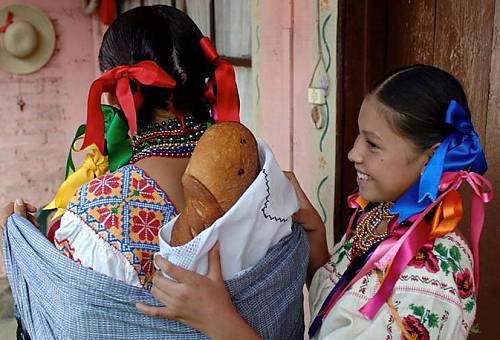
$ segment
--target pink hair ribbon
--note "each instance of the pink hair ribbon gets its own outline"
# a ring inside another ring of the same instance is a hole
[[[471,210],[471,223],[470,234],[474,264],[474,281],[476,298],[479,290],[479,241],[484,221],[484,204],[490,202],[493,197],[493,190],[490,182],[482,176],[474,172],[460,171],[456,172],[444,172],[438,189],[443,193],[421,213],[402,237],[396,240],[394,237],[381,242],[391,246],[382,253],[378,248],[365,266],[383,267],[389,263],[387,273],[378,291],[360,310],[368,319],[372,319],[390,295],[396,282],[403,271],[419,250],[426,242],[445,235],[455,229],[462,216],[462,203],[461,196],[457,191],[464,181],[470,185],[473,191]],[[431,224],[426,223],[424,218],[427,213],[436,206],[438,206]]]
[[[353,279],[334,294],[321,310],[317,317],[324,319],[335,305],[352,285],[374,268],[385,269],[387,273],[380,287],[376,293],[359,311],[372,321],[378,311],[391,294],[396,282],[408,264],[422,247],[428,247],[434,239],[445,235],[455,229],[462,217],[462,200],[458,190],[465,180],[473,189],[471,224],[471,239],[474,264],[474,278],[476,296],[479,288],[479,241],[484,221],[484,203],[490,202],[493,197],[493,191],[490,182],[477,173],[464,171],[443,173],[439,186],[439,191],[442,192],[437,199],[422,212],[409,219],[412,223],[410,227],[394,229],[395,219],[390,223],[388,233],[390,237],[379,244]],[[349,207],[363,209],[366,205],[366,201],[361,200],[358,193],[347,198]],[[435,215],[430,223],[425,222],[424,217],[436,207]],[[350,231],[355,218],[351,218],[349,229]]]

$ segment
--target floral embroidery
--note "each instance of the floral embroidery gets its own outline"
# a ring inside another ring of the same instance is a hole
[[[138,215],[133,216],[132,221],[133,219],[133,224],[131,228],[131,231],[139,236],[139,239],[143,241],[147,240],[148,241],[152,241],[158,234],[158,230],[160,226],[160,222],[155,218],[155,213],[151,211],[147,211],[141,210]]]
[[[412,339],[419,340],[426,340],[430,339],[428,328],[438,328],[440,318],[439,318],[438,314],[433,313],[422,305],[418,306],[411,303],[409,307],[414,315],[409,314],[402,320],[405,327]],[[404,339],[404,335],[402,335],[402,339]]]
[[[110,208],[112,209],[104,208],[100,208],[96,211],[100,214],[99,217],[99,222],[103,224],[107,229],[110,229],[117,226],[119,222],[119,217],[118,219],[117,212],[118,214],[117,208]]]
[[[458,288],[458,292],[459,296],[463,299],[465,299],[472,295],[473,287],[473,285],[470,271],[466,268],[462,273],[452,273]]]
[[[429,332],[426,328],[420,321],[420,320],[413,316],[414,315],[409,315],[402,319],[402,321],[404,326],[410,335],[412,340],[428,340],[430,339]],[[406,339],[406,338],[402,333],[401,339],[407,340]]]
[[[344,258],[346,256],[348,256],[349,259],[350,250],[352,247],[352,239],[351,239],[347,241],[344,244],[336,250],[331,259],[333,260],[334,257],[338,257],[337,258],[334,262],[335,264],[339,264]]]
[[[426,249],[423,248],[419,250],[414,258],[410,263],[410,265],[415,267],[417,268],[421,268],[425,267],[426,270],[431,273],[437,273],[439,270],[439,264],[437,259],[435,255],[430,251]]]
[[[433,247],[437,254],[436,256],[439,260],[441,269],[445,272],[446,276],[450,274],[450,270],[456,273],[456,272],[463,271],[460,265],[461,256],[458,247],[454,245],[447,249],[443,244],[437,244]]]
[[[132,195],[135,196],[141,196],[146,199],[153,199],[154,188],[148,183],[146,179],[141,179],[139,180],[133,177],[132,181],[132,185],[134,189]]]
[[[157,184],[140,169],[132,165],[127,165],[115,172],[98,178],[82,186],[69,203],[68,210],[81,217],[98,236],[121,253],[134,268],[143,286],[149,289],[151,285],[151,279],[154,272],[152,257],[159,249],[158,233],[160,227],[175,216],[175,209],[166,195]]]
[[[112,190],[120,186],[120,179],[113,175],[103,175],[105,176],[98,177],[90,182],[89,183],[89,191],[97,196],[107,195],[111,194]]]
[[[386,327],[387,333],[385,338],[386,340],[390,340],[393,339],[392,334],[393,330],[394,318],[393,316],[389,314],[388,322],[387,323]]]

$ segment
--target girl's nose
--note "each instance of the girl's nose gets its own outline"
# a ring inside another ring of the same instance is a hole
[[[348,156],[349,161],[350,161],[354,163],[362,163],[362,159],[363,160],[361,151],[359,147],[359,142],[360,136],[358,136],[354,143],[354,144],[351,150],[349,151]]]

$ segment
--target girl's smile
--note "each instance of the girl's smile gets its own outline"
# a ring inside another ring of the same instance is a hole
[[[357,182],[361,196],[366,200],[373,202],[395,201],[418,179],[429,157],[432,153],[431,149],[424,152],[419,151],[413,143],[396,132],[389,122],[387,115],[394,114],[373,96],[369,96],[363,103],[359,114],[358,123],[360,133],[347,157],[353,162],[357,175]]]

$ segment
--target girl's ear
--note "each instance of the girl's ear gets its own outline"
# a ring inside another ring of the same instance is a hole
[[[426,162],[424,166],[427,165],[428,162],[431,158],[436,150],[441,144],[442,143],[436,143],[431,147],[427,149],[424,153],[426,154]]]

